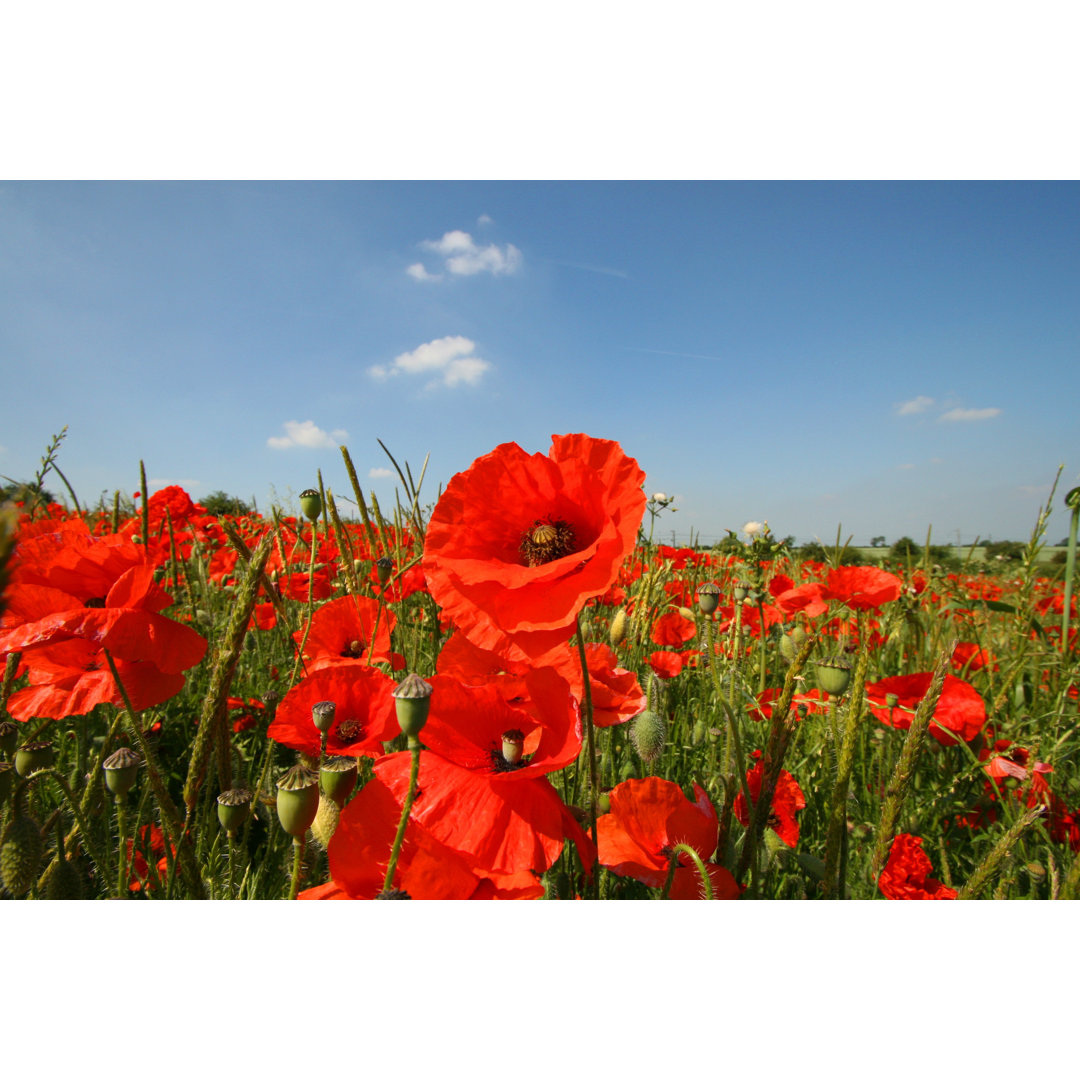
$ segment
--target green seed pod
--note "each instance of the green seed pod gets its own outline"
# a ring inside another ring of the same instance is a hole
[[[698,608],[704,615],[711,615],[716,611],[719,605],[721,594],[719,586],[713,582],[706,582],[698,588]]]
[[[125,796],[135,784],[139,769],[142,764],[142,758],[128,747],[122,747],[112,754],[102,765],[108,790],[117,797]]]
[[[84,899],[82,876],[77,867],[70,861],[61,852],[58,859],[53,864],[46,883],[46,891],[45,898],[49,900],[80,900]]]
[[[741,581],[735,583],[733,590],[733,596],[736,601],[741,602],[747,598],[751,590],[752,586],[746,582]]]
[[[311,522],[317,521],[322,511],[322,502],[320,494],[317,490],[309,488],[301,492],[299,496],[299,501],[301,510],[305,517]]]
[[[609,641],[612,648],[614,649],[621,645],[626,638],[628,626],[628,617],[625,609],[619,608],[613,618],[609,628]]]
[[[341,808],[354,790],[358,781],[358,769],[356,759],[342,756],[333,756],[327,758],[321,765],[319,775],[321,792],[336,803]]]
[[[50,767],[54,759],[52,747],[50,743],[42,741],[26,742],[17,749],[15,757],[15,767],[20,777],[25,777],[36,771]]]
[[[839,697],[846,691],[851,679],[851,663],[840,656],[815,662],[815,675],[817,684],[820,690],[832,697]]]
[[[885,695],[885,703],[888,708],[895,709],[899,704],[899,697],[896,693],[890,692]]]
[[[39,825],[34,819],[17,807],[0,849],[0,881],[11,895],[18,898],[26,895],[35,883],[39,871],[43,848],[43,842]]]
[[[507,766],[514,767],[521,763],[524,745],[524,733],[518,729],[506,730],[502,735],[502,757]]]
[[[333,725],[336,711],[336,702],[327,700],[315,703],[312,707],[312,719],[317,729],[322,733],[327,734]]]
[[[666,723],[657,713],[647,710],[633,720],[630,735],[634,747],[642,761],[650,763],[656,760],[662,753],[667,734]]]
[[[245,788],[233,788],[221,793],[217,798],[219,822],[231,840],[235,839],[238,832],[245,822],[249,814],[253,794]]]
[[[0,750],[9,760],[15,749],[17,741],[18,725],[10,721],[5,721],[0,724]]]
[[[430,710],[430,699],[434,688],[415,673],[410,673],[397,687],[393,693],[397,718],[401,731],[411,738],[417,737],[425,724]]]
[[[608,792],[601,792],[597,799],[597,815],[605,814],[610,812],[610,797]]]
[[[386,556],[382,556],[375,562],[377,577],[380,585],[385,586],[389,580],[393,569],[393,560]]]
[[[304,836],[318,812],[319,802],[318,773],[302,765],[296,765],[285,773],[278,782],[277,811],[280,823],[287,833],[295,838]]]

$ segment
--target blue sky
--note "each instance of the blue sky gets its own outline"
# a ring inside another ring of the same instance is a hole
[[[0,349],[6,385],[0,473],[30,478],[51,434],[69,425],[60,465],[84,503],[114,489],[136,491],[141,457],[153,487],[179,482],[197,499],[218,488],[257,501],[263,509],[314,484],[317,468],[335,493],[350,493],[337,443],[348,445],[364,487],[392,505],[394,482],[377,438],[416,472],[430,452],[423,494],[433,502],[439,484],[502,441],[545,452],[552,433],[579,431],[618,440],[648,473],[647,489],[675,495],[678,512],[659,519],[660,535],[684,543],[692,530],[708,542],[754,518],[799,539],[910,535],[922,540],[931,524],[938,542],[1027,537],[1059,464],[1066,466],[1048,539],[1055,543],[1067,530],[1059,495],[1079,482],[1080,186],[1072,182],[720,182],[17,182],[0,184]]]

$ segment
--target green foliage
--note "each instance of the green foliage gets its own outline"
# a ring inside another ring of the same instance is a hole
[[[23,503],[28,507],[33,504],[38,503],[44,505],[55,502],[55,497],[52,492],[31,482],[11,481],[0,488],[0,504],[9,501]]]
[[[1017,562],[1022,559],[1025,551],[1025,545],[1018,541],[999,541],[985,545],[984,554],[987,560],[993,559],[1011,562]]]
[[[916,560],[922,556],[922,548],[912,538],[905,536],[897,540],[889,549],[889,558],[897,561]]]
[[[198,501],[208,514],[217,515],[226,514],[236,516],[242,516],[253,512],[254,506],[236,496],[231,495],[221,490],[216,490]]]

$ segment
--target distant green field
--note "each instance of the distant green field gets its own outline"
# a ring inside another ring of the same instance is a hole
[[[949,549],[961,562],[982,563],[986,562],[985,547],[981,546],[975,547],[956,547]],[[869,546],[863,547],[852,546],[851,550],[859,552],[864,559],[877,561],[887,556],[889,548],[885,547],[874,548]],[[1041,550],[1040,557],[1040,563],[1052,564],[1054,557],[1057,553],[1065,553],[1067,548],[1048,545]],[[1004,562],[998,565],[1008,565]]]

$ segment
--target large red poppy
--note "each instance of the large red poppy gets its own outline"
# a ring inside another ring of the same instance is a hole
[[[947,746],[954,745],[957,736],[965,742],[970,742],[981,730],[986,720],[985,704],[980,694],[971,685],[953,675],[946,675],[941,696],[936,706],[930,726],[930,734],[941,744]],[[928,691],[933,678],[932,672],[925,672],[887,678],[865,686],[865,691],[870,709],[883,724],[904,730],[909,729],[915,710]],[[897,694],[898,705],[891,710],[885,701],[888,694]]]
[[[527,698],[518,706],[506,702],[501,686],[467,685],[449,676],[433,675],[430,713],[421,737],[426,749],[421,754],[418,795],[411,811],[417,822],[439,841],[464,855],[472,866],[498,874],[547,870],[563,848],[564,838],[573,839],[587,868],[594,862],[592,844],[545,775],[575,761],[581,749],[581,727],[578,707],[565,680],[548,667],[526,675]],[[408,751],[387,756],[375,763],[375,772],[402,805],[407,793],[412,756]],[[503,754],[503,737],[511,732],[522,746],[520,761],[510,763]]]
[[[694,784],[695,801],[691,802],[676,783],[656,777],[640,780],[631,779],[618,784],[610,793],[610,811],[597,819],[598,861],[616,874],[634,878],[653,888],[661,888],[666,881],[675,845],[681,843],[693,849],[705,861],[712,855],[718,840],[718,821],[715,809],[703,788]],[[670,894],[673,898],[690,899],[700,895],[699,873],[688,856],[679,852],[679,860]],[[719,866],[707,866],[717,899],[737,899],[741,891],[730,872]]]
[[[879,878],[879,888],[885,898],[893,900],[944,899],[956,899],[957,892],[929,876],[932,871],[931,861],[922,849],[923,838],[907,834],[898,834],[892,842],[887,862]]]
[[[372,779],[344,809],[328,848],[331,882],[300,895],[302,899],[341,898],[373,899],[382,889],[401,809],[388,788],[379,779]],[[410,815],[391,887],[416,900],[451,899],[476,899],[494,897],[540,898],[544,892],[542,884],[528,870],[517,875],[494,875],[494,880],[474,870],[463,856],[438,841]]]
[[[452,478],[432,514],[426,534],[423,566],[430,592],[447,617],[477,645],[515,659],[538,659],[569,639],[582,606],[614,585],[623,563],[633,549],[645,504],[643,470],[614,442],[578,434],[553,437],[549,455],[528,454],[515,443],[504,443]]]
[[[382,743],[389,741],[399,734],[393,698],[394,682],[379,670],[359,661],[348,661],[314,672],[297,683],[283,698],[267,731],[268,736],[276,741],[313,757],[319,756],[320,734],[312,718],[312,707],[319,702],[332,701],[336,704],[334,720],[327,738],[327,753],[332,755],[378,757],[383,753]]]
[[[369,597],[345,596],[328,602],[319,607],[312,617],[306,639],[303,627],[293,635],[298,647],[303,641],[306,666],[309,673],[344,661],[357,660],[377,662],[391,662],[391,635],[397,619],[387,606],[381,612],[379,602]],[[372,634],[376,637],[372,650]]]

